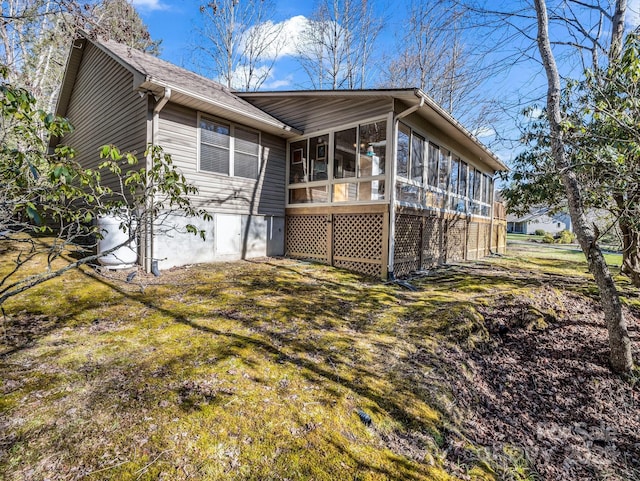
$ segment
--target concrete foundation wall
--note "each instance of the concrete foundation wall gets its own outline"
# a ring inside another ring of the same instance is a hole
[[[158,263],[160,270],[189,264],[236,260],[268,256],[284,255],[284,217],[212,213],[213,220],[207,221],[175,215],[169,216],[163,224],[175,226],[175,229],[156,229],[153,246],[153,257]],[[187,232],[185,228],[186,224],[192,224],[205,231],[205,239]]]

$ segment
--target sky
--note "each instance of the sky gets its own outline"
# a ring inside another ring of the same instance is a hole
[[[193,51],[199,40],[197,34],[198,26],[201,16],[199,9],[202,0],[131,0],[147,26],[153,39],[162,41],[160,57],[179,66],[202,73],[194,59]],[[501,100],[510,99],[513,106],[513,116],[505,122],[513,122],[525,104],[536,101],[540,104],[544,101],[545,85],[544,73],[540,65],[533,62],[522,62],[495,75],[485,87],[500,96]],[[314,0],[276,0],[276,7],[273,17],[274,22],[287,22],[287,38],[293,40],[304,24],[304,17],[309,17],[314,9]],[[284,55],[278,60],[269,78],[262,87],[263,90],[293,90],[303,87],[304,75],[292,57]],[[373,3],[379,9],[378,13],[385,17],[385,27],[378,40],[379,49],[386,53],[391,53],[395,43],[394,32],[402,32],[402,6],[405,2],[397,0],[377,0]],[[503,160],[507,162],[513,157],[515,151],[508,142],[496,142],[495,130],[488,126],[475,132],[481,140],[490,145]],[[640,24],[640,0],[628,0],[627,29]]]
[[[162,39],[162,51],[160,57],[175,64],[198,72],[199,68],[194,59],[193,51],[198,42],[197,32],[201,15],[198,9],[203,0],[132,0],[134,5],[148,28],[154,40]],[[310,17],[314,9],[314,0],[276,0],[276,7],[273,17],[273,22],[286,22],[287,37],[290,41],[289,46],[292,52],[296,36],[304,27],[304,17]],[[290,56],[281,53],[281,57],[275,66],[270,79],[262,86],[262,90],[291,90],[300,88],[298,65]],[[381,36],[382,44],[390,46],[393,42],[392,29],[386,29]],[[379,12],[388,17],[397,14],[397,9],[390,9]],[[379,0],[375,3],[380,5],[392,0]]]

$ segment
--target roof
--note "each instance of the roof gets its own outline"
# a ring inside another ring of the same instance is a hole
[[[401,101],[430,123],[468,148],[481,160],[496,171],[508,171],[508,167],[486,146],[450,114],[419,88],[403,88],[401,89],[372,89],[350,90],[316,90],[243,92],[238,94],[241,98],[249,100],[256,99],[304,97],[314,97],[351,98],[366,97],[389,98]],[[268,109],[263,102],[259,106]]]
[[[216,115],[223,115],[227,118],[285,137],[299,135],[301,132],[277,119],[243,99],[221,84],[151,55],[114,41],[90,39],[87,34],[83,34],[82,38],[74,44],[66,69],[73,68],[77,70],[86,42],[90,42],[134,74],[133,90],[152,92],[157,98],[163,96],[167,88],[171,90],[171,101]],[[66,84],[61,92],[58,110],[64,116],[71,92],[65,92]]]
[[[529,222],[542,216],[549,214],[551,209],[548,207],[537,207],[532,209],[526,214],[520,216],[513,214],[507,214],[507,222]]]

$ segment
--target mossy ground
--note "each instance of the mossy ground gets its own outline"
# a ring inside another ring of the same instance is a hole
[[[88,268],[70,273],[19,295],[6,303],[0,362],[0,479],[225,480],[387,480],[502,479],[507,471],[513,479],[529,479],[527,463],[515,448],[499,456],[499,463],[468,439],[458,420],[463,415],[447,382],[450,369],[466,370],[464,365],[453,367],[441,358],[448,349],[473,349],[491,339],[478,308],[505,294],[535,297],[534,287],[508,272],[510,268],[553,276],[559,268],[582,280],[585,265],[545,265],[521,257],[485,260],[506,273],[492,278],[447,268],[433,277],[417,281],[417,293],[325,266],[280,259],[192,266],[164,272],[158,279],[140,274],[129,284],[121,273],[100,273]],[[370,426],[363,422],[362,413],[371,417]]]

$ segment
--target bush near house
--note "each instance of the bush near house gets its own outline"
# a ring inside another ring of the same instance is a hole
[[[547,233],[542,229],[536,229],[535,231],[535,235],[539,236],[543,236]]]

